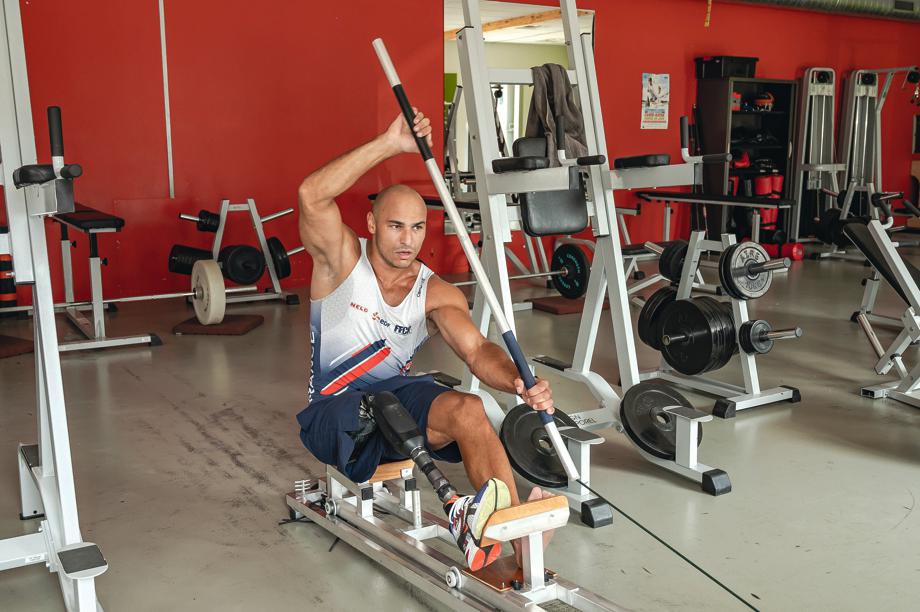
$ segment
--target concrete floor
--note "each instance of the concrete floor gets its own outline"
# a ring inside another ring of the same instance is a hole
[[[111,567],[96,583],[101,601],[108,610],[260,610],[293,608],[419,610],[431,607],[430,601],[342,543],[327,553],[332,538],[317,526],[277,523],[288,514],[281,498],[295,480],[320,467],[299,444],[294,416],[305,401],[308,346],[307,306],[240,306],[232,311],[264,314],[266,324],[244,337],[175,337],[168,330],[190,312],[178,302],[127,305],[109,318],[110,334],[155,331],[164,338],[164,346],[64,355],[62,360],[83,538],[99,543]],[[752,316],[770,320],[777,327],[801,325],[805,337],[780,344],[760,361],[762,383],[799,386],[804,401],[758,408],[706,425],[700,460],[729,472],[734,491],[716,499],[642,459],[623,435],[605,429],[607,443],[596,448],[592,478],[595,486],[621,507],[762,610],[917,610],[920,599],[920,513],[913,512],[920,489],[920,411],[892,401],[863,399],[856,393],[861,383],[874,381],[872,350],[849,315],[859,301],[865,268],[848,262],[797,262],[766,297],[751,305]],[[639,610],[742,610],[742,605],[620,516],[612,526],[592,531],[574,521],[556,536],[546,556],[549,567],[624,606]],[[16,442],[35,440],[33,360],[28,356],[0,361],[0,449],[5,448],[0,473],[0,536],[29,533],[35,524],[17,521]],[[0,611],[63,610],[56,579],[39,566],[0,573]],[[578,315],[518,314],[521,343],[530,354],[572,355]],[[460,374],[460,364],[437,337],[419,354],[416,367]],[[594,370],[615,380],[610,320],[604,318]],[[592,402],[586,390],[554,379],[558,406],[573,411]],[[2,321],[0,333],[29,336],[29,322]],[[640,368],[654,367],[657,354],[640,344]],[[900,305],[887,288],[878,311],[894,312]],[[461,467],[448,466],[447,476],[466,486]],[[736,360],[718,374],[728,380],[739,375]],[[699,407],[708,410],[713,399],[687,393]],[[883,343],[895,336],[891,330],[879,330]],[[432,495],[426,491],[428,507],[438,509]],[[61,333],[73,334],[61,320]]]

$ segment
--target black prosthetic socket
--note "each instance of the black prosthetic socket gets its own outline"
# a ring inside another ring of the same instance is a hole
[[[377,429],[371,408],[366,399],[362,398],[359,408],[358,415],[358,430],[345,432],[351,437],[354,442],[354,446],[348,462],[349,465],[354,462],[360,454],[369,438]]]
[[[394,450],[413,460],[432,485],[442,503],[446,504],[456,497],[457,492],[437,467],[424,446],[424,438],[416,423],[394,394],[386,392],[364,394],[364,402],[371,407],[374,420],[383,436]]]

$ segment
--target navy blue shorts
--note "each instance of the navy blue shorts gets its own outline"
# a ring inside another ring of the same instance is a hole
[[[451,389],[437,383],[429,376],[406,377],[398,376],[381,382],[361,390],[347,391],[339,395],[315,401],[296,416],[301,428],[300,437],[305,447],[321,462],[335,466],[355,482],[367,481],[381,463],[404,460],[405,458],[390,447],[380,432],[376,431],[371,434],[357,457],[352,458],[355,444],[349,433],[359,430],[358,410],[364,393],[387,391],[393,392],[415,421],[427,442],[427,424],[429,411],[435,398]],[[458,445],[454,442],[438,450],[427,449],[434,459],[455,463],[462,461]]]

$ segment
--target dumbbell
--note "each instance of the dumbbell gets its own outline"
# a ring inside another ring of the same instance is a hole
[[[291,274],[290,256],[305,251],[305,246],[300,246],[290,250],[286,250],[281,240],[277,237],[270,237],[267,241],[267,245],[274,264],[275,271],[279,280],[286,278]]]
[[[220,224],[220,215],[203,209],[196,216],[182,213],[178,216],[181,219],[195,222],[198,231],[216,233]]]
[[[221,249],[217,262],[221,269],[224,277],[238,284],[246,285],[256,283],[265,271],[265,262],[261,252],[257,248],[247,245],[229,245]],[[170,272],[187,275],[191,275],[195,261],[212,259],[212,253],[208,250],[177,244],[172,247],[169,256],[168,268]]]

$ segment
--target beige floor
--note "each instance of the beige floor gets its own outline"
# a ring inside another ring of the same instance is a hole
[[[165,338],[163,347],[64,355],[63,367],[81,521],[85,539],[99,543],[111,567],[97,582],[101,601],[109,611],[339,609],[414,610],[431,606],[425,598],[342,543],[328,553],[331,537],[315,526],[276,524],[288,514],[281,498],[294,480],[319,467],[299,444],[294,416],[304,402],[307,364],[307,307],[247,306],[233,311],[265,314],[265,325],[245,337],[173,337],[168,329],[189,313],[180,302],[128,305],[109,319],[111,334],[153,330]],[[801,325],[806,336],[780,345],[760,362],[763,383],[799,386],[804,401],[745,411],[733,420],[707,424],[700,459],[729,472],[735,490],[717,499],[642,460],[623,435],[605,429],[608,442],[596,450],[593,483],[624,509],[763,610],[917,610],[920,600],[920,514],[913,512],[920,489],[920,411],[890,401],[861,399],[856,393],[860,383],[874,380],[872,352],[857,326],[847,320],[862,293],[858,281],[866,270],[855,263],[803,262],[778,279],[769,295],[752,306],[752,314],[778,326]],[[550,567],[619,603],[638,610],[733,610],[741,605],[620,516],[612,526],[593,531],[574,521],[557,535],[546,557]],[[15,443],[34,440],[33,361],[28,357],[0,360],[0,457],[0,536],[28,533],[35,525],[18,521]],[[0,611],[63,610],[55,578],[37,566],[0,573]],[[521,312],[518,319],[524,350],[564,357],[573,350],[578,317]],[[438,338],[421,352],[416,367],[459,373],[459,364]],[[602,319],[595,370],[613,379],[614,365],[609,319]],[[591,400],[586,391],[563,381],[555,385],[559,406],[572,412]],[[0,333],[29,335],[27,322],[3,321]],[[640,344],[640,366],[655,366],[656,354]],[[447,475],[465,485],[462,470],[452,465]],[[898,305],[887,292],[881,308],[893,312]],[[730,380],[738,371],[734,361],[719,374]],[[698,405],[708,411],[713,399],[691,395]]]

